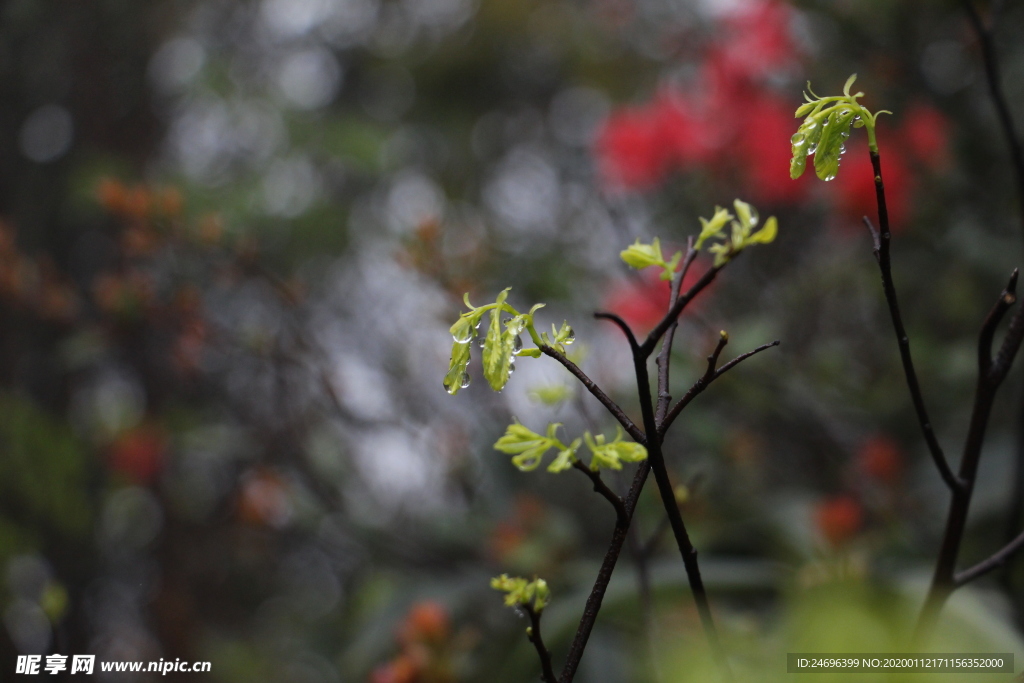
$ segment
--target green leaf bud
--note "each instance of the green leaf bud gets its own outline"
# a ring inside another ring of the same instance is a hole
[[[723,229],[733,218],[732,214],[726,209],[716,206],[714,216],[709,220],[700,217],[702,228],[694,247],[699,250],[705,241],[719,236]]]
[[[461,389],[469,386],[470,380],[467,369],[470,359],[470,344],[468,341],[463,343],[457,342],[453,344],[449,368],[444,378],[443,385],[450,395],[455,395]]]

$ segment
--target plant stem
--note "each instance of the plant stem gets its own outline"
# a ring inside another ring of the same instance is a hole
[[[591,481],[595,491],[611,503],[616,513],[617,521],[625,526],[629,527],[629,516],[626,510],[623,499],[612,491],[603,480],[599,472],[592,470],[578,460],[573,461],[573,467],[587,476]]]
[[[528,638],[534,645],[537,651],[542,667],[542,680],[546,683],[558,683],[553,670],[550,653],[544,643],[542,638],[540,624],[541,614],[527,605],[523,607],[527,613],[531,622],[531,626],[528,630]]]
[[[681,516],[664,460],[661,447],[662,439],[655,421],[654,409],[651,398],[651,390],[645,359],[635,346],[633,355],[645,432],[651,435],[647,443],[648,457],[663,504],[684,565],[700,619],[714,658],[726,679],[730,679],[726,654],[721,644],[711,611],[707,595],[700,572],[696,549],[693,545]]]
[[[919,423],[933,460],[943,480],[952,492],[962,487],[962,483],[954,475],[935,435],[924,401],[912,359],[909,340],[902,319],[891,271],[890,245],[891,237],[880,158],[878,151],[870,151],[879,215],[879,231],[872,230],[875,242],[874,253],[881,272],[884,294],[888,305],[899,347],[901,359],[908,387]]]
[[[543,353],[559,362],[585,386],[591,394],[595,396],[616,419],[630,436],[638,443],[646,446],[646,438],[644,434],[615,402],[592,380],[574,363],[556,349],[543,344],[538,347]]]
[[[659,371],[658,378],[658,398],[656,416],[656,421],[659,425],[663,422],[671,401],[670,386],[670,365],[671,353],[675,332],[678,326],[678,317],[670,323],[666,332],[660,353],[656,360]],[[676,274],[672,283],[669,310],[673,308],[679,298],[682,283],[689,269],[698,253],[694,247],[695,239],[691,236],[688,240],[686,253],[680,271]]]
[[[1002,3],[993,3],[991,10],[991,22],[986,26],[971,0],[963,0],[964,7],[980,44],[983,65],[990,97],[997,114],[1008,149],[1011,165],[1014,170],[1022,237],[1024,234],[1024,153],[1003,91],[999,63],[996,56],[993,33],[995,17]],[[1019,399],[1014,481],[1005,535],[1009,544],[1014,536],[1018,531],[1024,511],[1024,392]]]
[[[1016,302],[1015,289],[1019,273],[1015,270],[999,299],[983,323],[978,346],[979,373],[971,419],[959,470],[959,481],[963,483],[952,491],[952,498],[942,542],[931,585],[915,632],[915,643],[923,644],[936,623],[938,615],[949,596],[956,588],[984,573],[1007,559],[1019,546],[1005,548],[984,562],[982,568],[975,567],[958,576],[955,569],[965,528],[988,423],[997,390],[1007,375],[1024,336],[1024,307],[1019,308],[1011,322],[998,354],[992,359],[992,344],[996,328],[1006,312]]]
[[[610,543],[598,572],[597,577],[586,602],[579,626],[572,643],[559,679],[559,683],[572,683],[595,623],[605,594],[628,533],[633,514],[650,470],[649,463],[645,461],[640,464],[627,494],[623,502],[626,514],[624,523],[617,518]]]

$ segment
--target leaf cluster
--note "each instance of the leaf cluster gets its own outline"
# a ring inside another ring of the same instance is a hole
[[[528,332],[536,346],[551,345],[564,353],[564,346],[572,343],[575,337],[572,328],[564,321],[561,329],[552,328],[552,338],[548,338],[546,333],[538,335],[533,324],[533,315],[545,304],[536,304],[526,313],[521,313],[506,302],[511,287],[499,293],[494,303],[475,308],[465,294],[464,303],[470,310],[462,315],[450,329],[454,341],[448,370],[444,378],[444,388],[452,395],[469,385],[468,365],[471,359],[470,349],[472,341],[476,337],[484,315],[489,311],[490,317],[483,344],[483,374],[493,390],[500,391],[504,387],[513,371],[516,357],[523,355],[537,357],[541,356],[540,348],[523,349],[521,335],[524,331]],[[503,314],[509,314],[510,318],[503,319]]]
[[[500,576],[493,578],[490,585],[493,589],[505,592],[505,605],[510,607],[521,606],[532,610],[537,613],[541,612],[550,600],[550,592],[545,580],[538,578],[531,581],[521,577],[509,577],[506,573]]]
[[[653,266],[661,267],[663,271],[660,275],[661,280],[671,280],[682,257],[682,252],[677,251],[670,261],[665,261],[660,243],[660,239],[656,237],[651,244],[641,243],[639,237],[634,243],[620,253],[620,257],[628,265],[636,269],[641,269]]]
[[[614,439],[609,442],[602,433],[594,436],[588,431],[567,445],[557,438],[556,433],[561,423],[549,423],[545,435],[539,434],[516,422],[508,426],[505,434],[493,445],[496,450],[513,456],[512,463],[522,471],[532,471],[540,465],[544,455],[553,448],[558,452],[547,468],[549,472],[556,473],[570,469],[578,459],[577,453],[581,445],[585,442],[592,455],[589,470],[596,471],[603,468],[621,470],[623,462],[638,462],[647,459],[647,449],[639,443],[623,441],[623,434],[620,427]]]
[[[814,94],[808,82],[808,91],[804,95],[807,101],[795,111],[795,117],[806,117],[791,139],[792,151],[790,174],[793,179],[799,178],[805,170],[808,156],[814,155],[815,172],[819,178],[826,181],[832,180],[837,174],[841,156],[845,151],[844,141],[849,138],[851,129],[865,127],[868,132],[870,148],[876,152],[875,125],[877,116],[888,111],[883,110],[873,114],[859,103],[858,99],[864,96],[863,92],[851,94],[850,90],[856,79],[856,73],[847,79],[841,96],[821,97]]]
[[[735,199],[734,203],[735,215],[723,208],[717,206],[711,219],[700,218],[702,229],[693,247],[699,250],[705,241],[722,237],[723,241],[712,244],[707,251],[715,255],[714,267],[721,267],[742,250],[753,244],[767,244],[773,242],[777,234],[777,220],[774,216],[769,218],[759,230],[754,230],[760,223],[759,215],[756,209],[748,203]],[[727,225],[731,225],[731,232],[728,237],[724,237],[724,232]]]

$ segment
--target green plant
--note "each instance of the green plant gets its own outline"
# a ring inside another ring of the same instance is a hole
[[[526,314],[507,304],[508,288],[500,293],[493,304],[475,307],[465,298],[468,311],[452,326],[453,346],[449,368],[443,384],[453,396],[469,382],[470,347],[487,312],[491,313],[482,349],[483,375],[493,390],[501,390],[509,380],[516,358],[548,356],[561,364],[593,394],[619,423],[615,438],[588,432],[566,444],[556,435],[561,424],[549,424],[542,435],[515,421],[495,444],[496,449],[512,456],[513,465],[524,471],[537,470],[548,451],[557,453],[546,469],[554,474],[573,468],[588,476],[595,490],[611,504],[616,515],[612,537],[560,676],[556,679],[547,649],[540,634],[540,615],[548,600],[548,586],[541,580],[496,578],[492,586],[507,593],[506,604],[524,609],[532,621],[527,633],[539,653],[545,683],[569,683],[575,676],[632,521],[637,502],[649,472],[653,470],[665,511],[680,553],[708,641],[725,677],[729,677],[726,656],[719,639],[693,546],[678,507],[676,490],[669,478],[662,450],[665,433],[684,408],[716,379],[747,358],[780,342],[770,342],[719,366],[719,359],[729,339],[724,330],[707,361],[707,369],[674,405],[669,394],[670,354],[679,315],[715,278],[720,270],[750,245],[772,243],[777,233],[777,220],[771,216],[762,227],[756,209],[739,199],[734,202],[735,214],[718,207],[710,220],[701,219],[701,233],[688,241],[687,249],[665,260],[659,239],[645,245],[638,240],[619,255],[632,268],[660,267],[662,279],[672,280],[670,306],[661,320],[641,343],[627,323],[612,313],[595,313],[595,317],[615,323],[625,335],[631,350],[643,423],[638,425],[566,355],[565,348],[575,336],[567,321],[549,335],[535,331],[534,316],[543,304],[534,305]],[[619,469],[638,462],[629,491],[622,497],[601,478],[601,469]],[[705,242],[712,242],[707,251],[714,255],[713,263],[687,291],[681,292],[682,281]],[[647,363],[659,342],[657,393],[653,397]],[[584,464],[578,454],[584,443],[590,454],[590,464]],[[520,336],[526,332],[536,347],[524,348]],[[625,441],[623,431],[634,441]]]
[[[796,117],[807,116],[792,139],[791,177],[798,178],[805,168],[807,156],[813,154],[818,177],[826,181],[834,178],[838,170],[843,141],[849,137],[851,127],[863,127],[867,133],[878,211],[878,228],[865,216],[865,222],[874,239],[874,254],[880,269],[884,295],[890,312],[908,388],[923,435],[935,465],[951,495],[946,525],[930,587],[916,628],[915,641],[921,644],[927,639],[944,604],[954,590],[999,567],[1024,546],[1023,532],[985,560],[963,571],[956,571],[957,559],[964,534],[989,420],[997,392],[1007,376],[1024,339],[1024,307],[1019,308],[1011,320],[999,350],[993,355],[992,349],[995,332],[1006,313],[1016,302],[1017,269],[1013,271],[1006,286],[982,324],[978,344],[978,378],[970,423],[958,470],[954,473],[939,442],[928,413],[911,354],[909,337],[904,326],[891,270],[890,248],[892,237],[887,210],[881,158],[875,132],[877,113],[873,114],[856,101],[863,93],[849,94],[855,78],[854,74],[846,82],[841,96],[807,98],[808,102],[796,110]]]

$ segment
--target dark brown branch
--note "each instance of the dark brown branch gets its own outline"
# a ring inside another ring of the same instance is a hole
[[[978,349],[979,372],[972,415],[958,474],[959,479],[963,484],[954,489],[941,546],[929,591],[917,625],[915,640],[921,644],[927,638],[950,594],[964,582],[958,581],[955,567],[965,529],[976,477],[992,407],[998,389],[1005,379],[1024,338],[1024,307],[1019,308],[1011,321],[1003,342],[995,358],[991,356],[992,341],[995,329],[1014,300],[1018,271],[1014,271],[1009,282],[983,323]]]
[[[630,436],[638,443],[646,446],[646,438],[644,434],[615,402],[574,363],[556,349],[546,345],[539,346],[541,352],[559,362],[585,386],[590,392],[616,419]]]
[[[618,523],[628,527],[629,524],[629,516],[626,510],[623,499],[611,490],[603,480],[599,472],[594,471],[578,460],[573,462],[573,467],[583,473],[591,480],[594,490],[610,502],[615,510]]]
[[[965,570],[955,574],[954,581],[956,587],[962,586],[1002,566],[1024,546],[1024,531],[1001,549],[983,561]]]
[[[523,607],[529,617],[532,625],[527,630],[528,638],[534,645],[537,651],[542,667],[542,680],[546,683],[558,683],[553,670],[550,653],[543,642],[540,626],[541,614],[528,606]]]
[[[661,448],[662,439],[656,424],[649,378],[646,365],[646,357],[638,349],[634,349],[633,359],[645,432],[651,436],[647,442],[648,458],[674,536],[683,562],[702,626],[717,664],[724,677],[730,679],[728,664],[725,651],[721,644],[711,611],[705,587],[700,573],[696,550],[689,536],[679,510]]]
[[[659,428],[659,435],[663,436],[671,425],[681,412],[695,397],[701,393],[715,380],[743,361],[765,350],[780,345],[779,340],[764,344],[731,360],[715,370],[712,364],[717,362],[720,353],[725,344],[725,338],[721,338],[714,353],[708,357],[708,369],[690,388],[687,392],[669,411]]]
[[[670,386],[670,358],[675,332],[678,326],[678,318],[672,322],[667,330],[662,344],[662,348],[656,360],[659,372],[658,377],[658,397],[656,413],[656,421],[659,425],[663,422],[671,401]],[[676,274],[672,283],[669,310],[674,306],[679,297],[682,283],[698,252],[694,247],[695,239],[691,236],[688,240],[686,253],[680,271]]]
[[[635,336],[628,324],[620,317],[614,313],[606,312],[594,312],[594,318],[599,319],[608,320],[616,324],[626,337],[630,345],[631,351],[635,352],[638,346]]]
[[[911,356],[909,340],[902,319],[891,271],[891,261],[890,252],[891,234],[886,204],[883,179],[879,154],[875,151],[869,151],[873,170],[879,216],[879,229],[874,253],[880,268],[884,293],[889,309],[897,339],[902,363],[908,387],[919,423],[932,458],[943,480],[950,489],[955,491],[962,487],[962,483],[953,473],[934,432],[924,401]]]
[[[991,26],[986,26],[971,0],[964,0],[963,4],[979,41],[989,94],[996,111],[1009,150],[1010,160],[1015,172],[1018,199],[1021,204],[1022,231],[1024,231],[1024,149],[1017,134],[1008,103],[1002,88],[1002,81]],[[997,10],[993,6],[993,13]]]
[[[624,500],[624,505],[627,516],[626,524],[616,522],[610,543],[585,606],[578,629],[572,643],[559,679],[559,683],[570,683],[574,678],[598,615],[613,572],[628,534],[629,528],[639,497],[650,471],[649,462],[645,461],[640,463],[629,490]]]
[[[688,303],[692,300],[712,282],[723,266],[716,266],[711,268],[685,293],[679,296],[666,315],[651,331],[639,348],[639,356],[645,360],[650,356],[659,340],[676,321]]]
[[[1024,153],[1003,90],[998,60],[995,51],[993,28],[1002,4],[1001,0],[997,0],[990,5],[990,21],[986,26],[971,0],[963,0],[966,11],[980,44],[983,64],[989,93],[997,114],[1009,152],[1010,161],[1015,173],[1019,216],[1024,237]],[[1024,515],[1024,394],[1019,400],[1014,482],[1005,536],[1011,543]]]
[[[987,375],[993,370],[992,347],[995,331],[1007,311],[1017,301],[1015,293],[1019,272],[1016,268],[1012,273],[1007,286],[990,312],[983,323],[979,337],[978,352],[979,369],[982,375]]]

